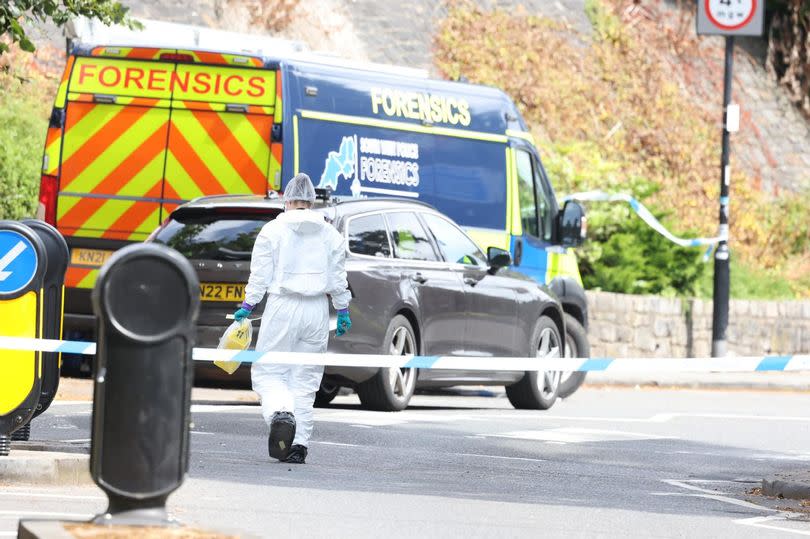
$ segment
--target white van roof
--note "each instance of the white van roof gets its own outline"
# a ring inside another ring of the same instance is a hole
[[[66,27],[66,37],[76,43],[95,46],[171,48],[211,51],[262,56],[288,55],[308,50],[303,42],[270,37],[265,35],[241,33],[188,25],[145,19],[136,19],[143,25],[143,29],[131,29],[122,25],[105,25],[97,20],[80,17],[70,20]]]

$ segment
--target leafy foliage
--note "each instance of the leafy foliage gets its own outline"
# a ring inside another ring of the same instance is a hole
[[[467,0],[452,1],[435,40],[435,59],[438,69],[451,80],[463,76],[474,82],[499,86],[513,98],[549,155],[543,156],[558,192],[599,189],[632,193],[655,212],[666,207],[670,227],[678,235],[712,236],[716,233],[719,189],[719,131],[716,121],[686,93],[671,67],[670,48],[663,40],[651,43],[620,17],[623,0],[586,0],[587,12],[595,29],[593,38],[572,33],[565,25],[542,18],[498,10],[487,11]],[[578,251],[591,286],[626,292],[643,289],[692,293],[703,270],[698,268],[701,251],[682,252],[669,243],[647,235],[623,208],[594,205],[589,210],[590,234],[594,244]],[[752,267],[780,271],[795,265],[793,258],[806,256],[808,230],[801,203],[787,196],[773,200],[749,186],[754,183],[745,178],[734,182],[731,219],[732,247],[739,259]],[[653,243],[654,249],[634,248],[626,235],[632,232]],[[621,278],[613,276],[618,266],[639,268],[639,276]],[[668,277],[661,281],[644,277],[652,267]],[[672,272],[674,262],[686,264],[682,276]],[[743,175],[735,170],[735,179]]]
[[[18,43],[20,48],[28,52],[33,52],[35,47],[32,41],[28,38],[23,25],[26,23],[51,21],[60,27],[67,23],[71,17],[80,16],[98,19],[105,24],[122,23],[129,23],[126,16],[128,9],[115,0],[4,0],[0,5],[0,36],[9,36],[12,43]],[[0,54],[7,52],[9,48],[8,44],[0,40]]]
[[[17,219],[34,216],[38,196],[40,165],[55,81],[51,81],[32,68],[30,55],[15,50],[10,53],[15,56],[6,70],[0,70],[0,219]]]
[[[800,108],[806,116],[810,118],[810,0],[771,0],[767,7],[773,11],[768,32],[768,68],[774,74],[781,85],[787,90],[790,100]]]

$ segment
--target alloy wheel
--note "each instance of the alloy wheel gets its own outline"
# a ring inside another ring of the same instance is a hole
[[[394,395],[399,399],[406,398],[412,394],[416,379],[416,369],[412,368],[388,368],[388,379]],[[413,336],[406,327],[400,327],[395,330],[389,351],[390,355],[401,356],[414,355],[416,351],[415,341]]]
[[[551,328],[544,328],[540,336],[537,352],[537,358],[560,358],[560,343],[558,335]],[[562,371],[543,371],[542,376],[537,376],[538,389],[544,398],[550,399],[557,394],[561,379]]]

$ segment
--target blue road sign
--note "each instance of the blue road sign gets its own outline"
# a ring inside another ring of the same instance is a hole
[[[9,294],[17,292],[29,285],[36,273],[39,261],[34,247],[30,240],[14,230],[0,230],[0,293]]]

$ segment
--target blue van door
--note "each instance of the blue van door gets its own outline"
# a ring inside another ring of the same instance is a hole
[[[511,251],[515,266],[523,273],[544,284],[548,282],[549,251],[557,248],[553,246],[553,231],[554,219],[558,211],[556,200],[544,170],[533,148],[522,141],[512,143],[514,159],[514,172],[517,179],[517,207],[512,210],[519,212],[522,229],[522,234],[512,234]]]

